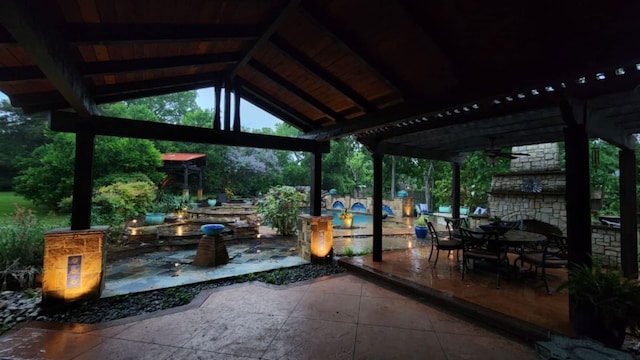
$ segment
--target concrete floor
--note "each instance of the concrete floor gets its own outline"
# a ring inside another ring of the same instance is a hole
[[[471,273],[461,282],[458,263],[443,252],[435,270],[428,261],[430,246],[414,237],[412,226],[400,223],[385,229],[383,263],[372,262],[371,255],[340,259],[353,271],[304,283],[278,287],[257,283],[248,283],[205,291],[189,305],[142,316],[93,325],[27,322],[0,337],[0,359],[148,359],[328,359],[534,359],[533,343],[507,326],[501,328],[499,319],[515,319],[536,330],[550,328],[566,335],[568,322],[564,306],[567,294],[545,295],[536,281],[529,284],[505,281],[499,290],[495,288],[495,276]],[[107,274],[106,292],[149,290],[149,286],[174,286],[177,279],[200,281],[215,275],[212,269],[190,269],[187,265],[195,250],[188,253],[149,254],[146,265],[140,267],[111,264]],[[246,243],[244,247],[228,250],[231,258],[244,259],[228,275],[255,272],[247,270],[250,264],[297,260],[288,242],[270,241],[270,229],[261,228],[262,238]],[[361,251],[371,247],[370,229],[335,230],[334,248],[338,254],[346,247]],[[483,320],[462,315],[460,304],[468,311],[490,315]],[[184,260],[178,276],[171,276],[176,270],[170,267]],[[377,274],[377,278],[370,278],[369,272]],[[562,278],[553,278],[553,285]]]
[[[341,274],[305,283],[278,287],[257,283],[247,283],[203,292],[189,305],[144,316],[119,320],[97,325],[72,325],[27,323],[0,337],[0,359],[138,359],[395,359],[535,359],[534,350],[528,346],[455,317],[437,309],[354,275]]]

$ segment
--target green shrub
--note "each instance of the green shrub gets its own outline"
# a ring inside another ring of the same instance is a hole
[[[294,187],[288,186],[280,186],[276,187],[272,187],[264,197],[258,201],[257,206],[265,221],[270,224],[272,228],[276,229],[279,234],[284,235],[291,235],[295,234],[299,209],[303,204],[306,198],[304,194],[298,191]]]
[[[21,267],[33,266],[37,267],[41,267],[43,263],[44,239],[44,233],[54,227],[54,226],[40,222],[32,212],[23,207],[16,206],[16,213],[13,223],[11,223],[0,226],[0,266],[4,267],[8,266],[17,260]]]

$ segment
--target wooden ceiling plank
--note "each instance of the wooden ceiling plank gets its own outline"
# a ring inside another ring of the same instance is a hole
[[[131,72],[168,69],[213,64],[231,64],[236,62],[241,58],[241,53],[222,53],[218,54],[194,55],[143,59],[131,59],[114,61],[85,63],[79,67],[80,71],[83,75],[112,74],[112,73]]]
[[[141,138],[172,141],[212,144],[281,150],[329,153],[330,148],[328,142],[322,142],[286,137],[248,133],[235,133],[231,135],[226,131],[197,127],[170,124],[102,116],[90,116],[89,121],[85,121],[76,114],[68,112],[54,111],[49,114],[49,122],[51,130],[74,133],[88,127],[97,135],[114,136],[132,138]]]
[[[275,72],[263,64],[255,60],[250,60],[248,65],[280,86],[325,114],[332,118],[337,122],[344,121],[344,118],[332,109],[320,101]]]
[[[261,35],[258,39],[245,54],[244,58],[229,72],[228,80],[233,80],[239,70],[249,62],[257,50],[267,42],[271,36],[275,33],[282,23],[291,12],[299,6],[300,0],[290,0],[279,13],[266,30]]]
[[[149,89],[168,88],[168,87],[183,86],[190,84],[199,84],[203,82],[209,82],[210,85],[219,82],[224,75],[223,72],[209,72],[205,73],[199,73],[192,75],[188,75],[139,81],[102,86],[95,89],[95,94],[96,98],[112,95],[126,95],[128,93]]]
[[[62,30],[65,40],[75,44],[87,44],[91,45],[100,44],[104,45],[124,43],[129,44],[156,42],[175,42],[190,41],[194,42],[216,40],[254,40],[261,34],[262,28],[258,26],[248,25],[230,25],[208,24],[197,25],[191,24],[69,24]]]
[[[289,43],[285,38],[275,35],[270,40],[273,45],[307,71],[315,75],[318,80],[323,82],[342,94],[366,112],[372,112],[377,109],[366,99],[334,75],[322,67],[309,57]]]
[[[302,11],[311,22],[327,35],[333,38],[349,53],[370,69],[371,72],[375,74],[397,93],[407,100],[415,99],[419,98],[418,93],[411,85],[407,84],[396,76],[393,73],[389,68],[379,62],[365,51],[357,40],[348,35],[348,31],[337,28],[335,22],[321,15],[317,12],[313,12],[306,8],[301,7]]]
[[[96,96],[96,101],[98,104],[111,103],[115,102],[141,98],[152,97],[180,92],[183,92],[211,87],[211,80],[202,80],[204,81],[184,84],[182,85],[174,85],[157,88],[145,89],[139,89],[141,90],[127,92],[125,95],[121,94],[115,94],[97,97]]]
[[[2,0],[0,4],[0,21],[3,25],[28,53],[41,70],[77,113],[86,116],[99,113],[97,106],[93,101],[81,75],[75,68],[73,58],[65,44],[53,28],[45,26],[47,19],[38,19],[35,11],[29,8],[29,3],[19,0]]]
[[[40,69],[36,66],[25,66],[23,67],[0,67],[0,82],[16,81],[20,81],[36,79],[40,79],[44,78],[44,75]]]

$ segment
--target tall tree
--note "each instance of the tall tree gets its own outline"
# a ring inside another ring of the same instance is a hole
[[[0,191],[9,191],[12,187],[12,181],[19,171],[18,159],[22,157],[29,156],[33,150],[47,141],[45,134],[47,120],[45,114],[40,113],[30,116],[26,116],[21,109],[12,107],[6,99],[0,102]]]

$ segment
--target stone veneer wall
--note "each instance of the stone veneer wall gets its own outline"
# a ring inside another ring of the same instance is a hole
[[[592,256],[603,264],[603,265],[616,268],[621,266],[621,256],[620,258],[621,240],[620,229],[597,225],[592,225],[592,235],[591,239],[592,243]]]
[[[561,169],[558,145],[554,143],[512,147],[512,153],[526,153],[530,156],[521,156],[511,161],[510,172],[505,174],[497,174],[493,176],[489,199],[489,207],[490,215],[505,218],[523,218],[536,219],[557,226],[564,231],[566,227],[566,215],[565,192],[566,187],[565,174]]]
[[[531,171],[561,171],[560,155],[558,145],[557,143],[549,143],[545,144],[518,146],[512,148],[512,153],[525,153],[530,155],[528,156],[521,156],[516,159],[511,160],[511,166],[510,171],[514,172]]]

